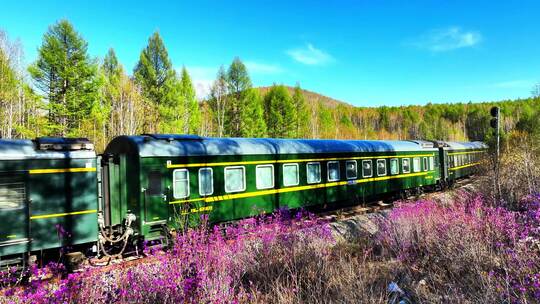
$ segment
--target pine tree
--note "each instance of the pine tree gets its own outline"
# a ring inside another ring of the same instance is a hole
[[[182,69],[181,76],[182,98],[184,102],[184,133],[197,134],[199,133],[201,124],[201,114],[198,102],[196,98],[196,93],[187,69],[184,66]]]
[[[98,98],[99,79],[97,77],[97,66],[89,57],[87,53],[87,43],[67,20],[62,20],[49,28],[43,38],[43,42],[38,51],[38,60],[28,69],[36,85],[41,91],[49,102],[49,117],[53,134],[59,135],[76,134],[84,119],[88,119],[93,107]]]
[[[262,99],[258,90],[252,88],[245,91],[243,98],[243,108],[240,119],[242,123],[241,132],[241,137],[265,137],[267,132],[266,121],[265,123],[263,110]]]
[[[159,127],[159,131],[170,132],[181,132],[182,128],[178,114],[184,111],[178,106],[181,106],[181,88],[179,84],[178,79],[170,61],[167,50],[158,32],[156,32],[149,38],[147,47],[141,51],[139,60],[134,70],[134,76],[137,84],[141,87],[143,96],[153,104],[152,111],[153,112],[157,109],[158,113],[156,119],[149,121],[151,125],[145,126],[145,130],[156,131]],[[154,112],[147,115],[156,116]],[[169,126],[170,120],[172,122]]]
[[[225,127],[227,135],[235,137],[243,136],[241,116],[242,118],[242,112],[244,108],[246,100],[244,97],[246,93],[252,86],[246,67],[239,58],[235,58],[227,71],[227,82],[229,97],[228,108],[226,116],[226,123]]]
[[[107,53],[103,61],[102,68],[103,71],[108,80],[108,82],[114,85],[118,84],[122,73],[123,73],[123,67],[119,62],[117,58],[116,54],[113,48],[110,48]]]
[[[294,137],[301,138],[308,136],[309,119],[309,115],[306,102],[305,97],[301,88],[299,84],[297,84],[294,89],[294,92],[292,98],[295,109],[295,113],[294,122],[295,128]]]
[[[292,99],[286,87],[282,85],[273,85],[265,96],[264,100],[265,118],[268,130],[268,134],[270,137],[281,138],[289,138],[294,136],[296,128],[295,122],[296,112]]]
[[[100,70],[104,79],[104,84],[101,89],[102,91],[102,103],[103,116],[107,118],[103,126],[103,136],[104,140],[109,139],[117,135],[118,128],[120,122],[114,112],[118,110],[118,102],[120,99],[120,83],[122,74],[124,73],[123,68],[119,63],[115,53],[114,49],[110,48],[107,53],[104,59]]]
[[[156,105],[169,103],[169,94],[172,89],[171,84],[175,73],[166,48],[158,32],[156,32],[149,38],[147,47],[141,51],[139,61],[134,70],[134,76],[137,82],[141,85],[144,95]]]

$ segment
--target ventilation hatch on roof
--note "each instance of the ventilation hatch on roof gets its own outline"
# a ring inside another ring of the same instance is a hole
[[[52,137],[39,137],[34,140],[37,150],[49,150],[64,151],[85,150],[94,151],[94,145],[86,138],[74,138]]]
[[[178,140],[178,141],[185,140],[202,140],[203,138],[197,135],[183,134],[142,134],[142,136],[146,136],[146,138],[151,138],[157,140],[173,141]]]

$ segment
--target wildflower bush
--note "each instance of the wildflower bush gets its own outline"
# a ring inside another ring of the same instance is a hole
[[[431,200],[399,203],[395,208],[376,220],[379,230],[374,236],[362,238],[353,243],[335,240],[329,224],[305,213],[293,215],[283,211],[270,216],[248,219],[230,225],[190,230],[183,234],[178,234],[173,248],[166,252],[148,250],[146,259],[102,268],[92,268],[79,273],[66,274],[61,265],[52,264],[42,269],[34,268],[30,283],[24,286],[13,285],[16,275],[14,271],[5,272],[0,284],[11,285],[0,292],[0,303],[391,303],[396,297],[388,293],[387,288],[391,282],[396,282],[410,300],[427,303],[536,303],[540,301],[540,196],[527,196],[512,210],[494,206],[479,195],[458,194],[458,199],[445,204]],[[44,279],[52,276],[58,279]]]
[[[277,254],[281,266],[288,264],[299,255],[294,252],[301,251],[314,253],[314,257],[326,254],[325,249],[330,247],[333,241],[326,224],[310,216],[299,216],[295,218],[283,212],[271,216],[244,220],[224,228],[216,226],[212,229],[196,229],[177,235],[175,245],[169,252],[155,251],[148,252],[149,257],[140,263],[134,265],[122,264],[116,267],[91,269],[80,273],[70,274],[63,280],[43,280],[44,274],[39,272],[51,272],[50,268],[34,269],[31,283],[23,288],[15,287],[5,289],[2,301],[12,303],[215,303],[250,302],[251,293],[258,293],[260,289],[252,284],[261,274],[257,264],[269,271],[273,267],[265,260]]]
[[[381,224],[381,229],[378,237],[386,258],[396,258],[401,262],[400,267],[408,278],[409,287],[420,300],[429,302],[490,303],[535,303],[540,301],[540,252],[538,247],[540,218],[539,196],[530,196],[522,201],[522,212],[517,212],[488,206],[482,196],[472,196],[462,195],[462,199],[445,206],[430,200],[423,200],[398,205]]]

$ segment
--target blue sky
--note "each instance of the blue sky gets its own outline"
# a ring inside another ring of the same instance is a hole
[[[103,57],[109,47],[114,48],[127,71],[131,73],[141,51],[153,31],[160,30],[175,68],[186,65],[197,85],[198,92],[203,95],[220,65],[227,65],[238,55],[248,66],[254,85],[259,86],[277,83],[293,85],[297,82],[307,89],[360,106],[419,104],[431,102],[485,101],[528,97],[534,84],[540,81],[540,1],[280,1],[83,1],[4,1],[0,13],[0,26],[12,39],[19,38],[23,44],[27,62],[34,62],[43,34],[49,25],[63,18],[69,19],[88,42],[90,56]]]

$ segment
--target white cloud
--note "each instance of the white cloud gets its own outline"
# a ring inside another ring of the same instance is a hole
[[[466,31],[459,27],[450,27],[448,28],[431,30],[421,36],[415,41],[412,44],[420,48],[429,50],[433,52],[441,52],[474,46],[481,42],[482,36],[478,31]]]
[[[301,63],[308,65],[320,65],[332,62],[334,59],[331,55],[321,50],[316,48],[309,42],[305,47],[292,49],[285,52],[295,60]]]
[[[245,64],[247,68],[249,73],[258,74],[278,74],[283,72],[284,70],[279,65],[269,64],[252,61],[247,61],[243,63]]]
[[[186,67],[192,79],[193,85],[194,85],[197,97],[200,100],[204,99],[208,96],[210,92],[210,88],[217,75],[218,67],[193,66],[189,67]]]

